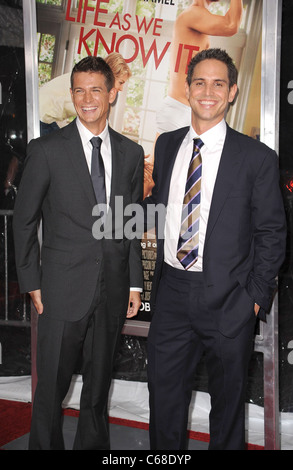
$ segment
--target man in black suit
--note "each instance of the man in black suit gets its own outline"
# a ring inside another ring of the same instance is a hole
[[[161,135],[157,141],[153,176],[155,185],[151,196],[144,201],[144,206],[161,204],[167,206],[166,215],[157,219],[156,230],[165,236],[158,237],[156,266],[153,283],[152,300],[153,315],[148,340],[148,373],[150,396],[150,436],[152,449],[185,449],[188,412],[196,366],[204,351],[209,379],[209,390],[211,397],[210,428],[210,449],[244,449],[245,442],[244,411],[248,365],[252,350],[256,318],[263,318],[269,310],[275,287],[275,278],[284,258],[286,233],[284,209],[279,188],[278,160],[275,152],[263,144],[231,129],[224,120],[228,107],[235,99],[237,92],[237,70],[227,52],[217,49],[209,49],[199,53],[190,63],[186,84],[186,94],[191,107],[191,126]],[[182,219],[182,202],[190,194],[190,199],[183,204],[188,213]],[[187,231],[183,232],[184,219],[189,222]]]
[[[124,214],[124,207],[141,200],[143,188],[143,148],[108,127],[107,117],[110,104],[115,100],[114,78],[111,69],[102,58],[87,57],[74,66],[71,77],[71,94],[78,118],[64,128],[30,142],[14,213],[14,234],[19,283],[22,292],[29,292],[38,313],[37,385],[35,393],[29,449],[64,449],[61,427],[61,406],[81,355],[83,380],[78,427],[73,449],[109,449],[107,405],[112,370],[117,344],[126,315],[129,318],[136,314],[140,305],[140,291],[143,283],[139,239],[129,240],[123,232],[123,228],[128,219]],[[43,239],[40,253],[37,230],[41,214],[43,222]],[[100,155],[93,145],[91,139],[98,136],[102,139]],[[103,224],[98,219],[97,203],[105,209],[101,213]],[[123,215],[115,213],[117,197]],[[102,165],[98,170],[93,168],[95,162]],[[118,228],[116,220],[122,220]]]

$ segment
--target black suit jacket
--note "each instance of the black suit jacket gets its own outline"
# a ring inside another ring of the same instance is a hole
[[[111,314],[120,318],[126,315],[130,286],[139,287],[143,286],[140,244],[139,240],[129,240],[125,237],[97,240],[93,235],[92,230],[95,219],[92,212],[96,202],[91,180],[76,122],[75,121],[64,128],[30,142],[24,169],[14,211],[14,237],[18,277],[21,292],[27,292],[41,288],[45,314],[66,320],[74,321],[82,318],[90,308],[96,288],[101,269],[106,282],[108,302],[107,306]],[[136,203],[141,199],[143,188],[143,148],[137,144],[109,128],[112,151],[112,175],[110,208],[115,210],[115,197],[120,196],[123,201],[123,209],[127,204]],[[43,224],[43,240],[40,254],[37,233],[38,222],[42,214]],[[123,224],[128,220],[123,217]]]
[[[253,313],[254,302],[261,306],[261,313],[269,311],[276,284],[275,278],[284,259],[285,253],[286,227],[283,203],[279,187],[279,177],[276,153],[263,144],[227,127],[227,133],[215,184],[207,228],[203,257],[204,287],[209,308],[213,310],[216,316],[219,330],[228,337],[234,337]],[[178,150],[189,128],[184,128],[179,130],[162,134],[157,141],[155,153],[155,164],[153,176],[155,184],[152,194],[143,204],[167,204],[171,175]],[[155,312],[155,302],[164,259],[164,241],[161,237],[157,244],[157,260],[153,283],[152,298],[152,311]]]

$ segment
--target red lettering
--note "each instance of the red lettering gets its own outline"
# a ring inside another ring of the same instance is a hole
[[[94,7],[92,7],[88,6],[88,0],[85,0],[83,11],[82,23],[84,24],[86,20],[87,11],[92,11],[92,12],[94,11]]]
[[[158,58],[158,54],[156,40],[154,40],[146,56],[145,51],[143,40],[141,37],[139,39],[143,64],[144,68],[145,67],[152,53],[154,54],[155,67],[157,69],[159,65],[167,51],[171,43],[172,42],[167,42],[160,56]]]
[[[94,55],[97,56],[99,44],[100,39],[104,47],[107,52],[107,54],[109,54],[114,51],[114,49],[116,38],[117,33],[115,31],[112,36],[111,46],[109,48],[103,37],[100,31],[97,29],[96,39],[95,44]]]
[[[75,22],[81,23],[79,22],[86,23],[87,12],[95,12],[94,19],[94,25],[101,27],[105,27],[107,23],[99,21],[98,20],[100,13],[107,14],[108,10],[100,7],[100,3],[109,3],[110,0],[97,0],[96,7],[88,6],[89,0],[79,1],[78,4],[77,16],[76,19],[72,16],[70,16],[72,0],[68,0],[67,4],[65,20]]]
[[[151,26],[154,20],[154,18],[151,18],[151,20],[147,26],[146,18],[144,16],[141,23],[139,23],[139,19],[137,15],[136,14],[136,18],[137,30],[139,34],[142,28],[144,28],[144,33],[146,34]]]
[[[107,14],[108,12],[108,10],[106,9],[100,8],[100,4],[103,2],[104,3],[109,3],[109,0],[97,0],[97,2],[95,14],[94,21],[94,25],[102,27],[105,27],[106,25],[107,24],[103,22],[99,22],[98,19],[99,13],[102,13]]]
[[[125,14],[123,17],[123,18],[125,25],[121,23],[119,15],[119,13],[116,13],[112,21],[109,26],[109,28],[116,25],[119,29],[119,30],[123,29],[125,31],[129,30],[131,26],[131,22],[127,19],[132,17],[130,14]]]
[[[137,14],[136,16],[136,20],[137,30],[139,34],[141,30],[144,29],[144,32],[146,35],[154,22],[153,28],[153,32],[152,34],[156,36],[161,36],[159,35],[161,34],[156,31],[157,29],[161,29],[162,27],[163,20],[161,19],[155,18],[157,19],[151,18],[151,19],[149,23],[147,23],[147,21],[145,17],[144,16],[142,20],[140,23]]]
[[[71,5],[71,0],[68,0],[66,12],[66,17],[64,18],[68,21],[72,21],[75,22],[75,18],[74,17],[70,17]]]
[[[183,44],[180,43],[178,49],[178,50],[175,66],[175,70],[173,71],[178,72],[180,64],[182,51],[183,47]]]
[[[88,46],[86,42],[86,41],[96,30],[94,29],[90,30],[90,32],[85,36],[83,36],[84,31],[84,27],[81,27],[79,40],[78,49],[77,53],[80,54],[81,52],[82,46],[84,46],[87,53],[90,57],[92,55]]]
[[[160,29],[162,28],[162,24],[158,24],[159,22],[163,22],[163,20],[161,19],[156,18],[155,21],[155,23],[153,31],[153,35],[160,36],[160,33],[156,33],[156,30],[157,28]]]
[[[197,46],[188,45],[184,45],[184,49],[190,50],[189,51],[189,52],[187,60],[185,73],[187,73],[189,63],[193,56],[195,51],[199,51],[199,47]]]
[[[79,23],[80,23],[81,19],[82,12],[83,2],[79,2],[78,6],[77,19],[76,21]]]
[[[107,54],[109,54],[114,51],[119,52],[123,49],[123,54],[124,58],[127,63],[134,61],[137,57],[140,50],[142,59],[143,67],[145,67],[153,55],[156,70],[163,59],[171,44],[171,42],[167,42],[161,52],[158,51],[156,39],[154,39],[147,52],[144,45],[144,40],[141,36],[137,39],[134,35],[127,34],[123,35],[117,39],[117,32],[112,33],[111,43],[108,45],[101,32],[98,28],[92,29],[86,33],[84,27],[81,27],[78,46],[77,53],[81,54],[83,46],[88,55],[97,55],[100,43],[105,50]],[[87,41],[94,42],[94,52],[92,54]],[[125,48],[129,51],[134,51],[130,57],[125,57]],[[127,48],[124,47],[124,41],[130,41],[131,44],[127,44]],[[181,51],[183,47],[181,44]],[[180,60],[179,58],[178,65]]]
[[[127,18],[129,18],[127,17],[131,18],[131,15],[127,13],[128,14],[123,15],[125,16],[123,17],[125,22],[127,26],[122,26],[122,29],[125,31],[129,30],[131,26],[130,20],[129,22]]]
[[[125,61],[128,62],[132,62],[137,57],[139,50],[139,46],[137,41],[135,37],[131,35],[125,35],[121,37],[118,39],[115,50],[117,52],[119,52],[119,48],[123,41],[128,39],[132,41],[134,45],[135,49],[133,56],[127,59],[124,56]]]
[[[183,49],[188,50],[190,50],[189,51],[186,63],[186,68],[185,73],[187,73],[188,65],[195,51],[199,51],[199,47],[190,45],[179,44],[176,60],[175,67],[174,71],[177,72],[179,71],[182,54]]]
[[[121,30],[121,26],[120,21],[119,13],[116,13],[112,21],[109,26],[110,29],[113,26],[117,25],[119,29],[120,30]]]

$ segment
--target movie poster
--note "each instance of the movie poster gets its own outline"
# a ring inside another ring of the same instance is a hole
[[[131,72],[120,79],[118,97],[110,112],[109,121],[112,127],[143,146],[145,153],[144,196],[152,191],[152,171],[156,138],[160,133],[190,124],[190,109],[185,97],[184,86],[187,64],[198,51],[211,47],[223,48],[232,56],[238,68],[240,93],[236,105],[228,112],[227,121],[231,126],[255,138],[259,138],[260,116],[262,0],[208,0],[204,1],[184,0],[95,0],[91,1],[65,0],[43,0],[37,2],[37,23],[39,48],[39,106],[41,126],[41,133],[49,132],[56,127],[62,127],[76,117],[69,93],[69,78],[73,64],[88,55],[99,55],[106,59],[114,53],[120,54]],[[142,244],[144,279],[143,303],[137,319],[149,321],[150,317],[150,296],[156,257],[156,243],[155,234],[151,232],[145,234]]]

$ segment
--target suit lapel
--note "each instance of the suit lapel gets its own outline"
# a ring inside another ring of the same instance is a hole
[[[125,162],[123,157],[124,149],[122,140],[119,135],[109,127],[110,140],[111,144],[112,162],[112,170],[111,185],[110,202],[110,206],[114,208],[115,195],[117,195],[117,190],[121,181],[121,175],[123,175],[123,166]]]
[[[75,121],[63,128],[63,136],[66,140],[65,150],[79,179],[84,192],[92,206],[96,205],[96,200],[89,171],[78,130]],[[114,200],[121,177],[123,173],[123,166],[124,162],[123,155],[124,149],[122,140],[119,135],[109,127],[112,156],[112,170],[111,185],[110,204],[114,206]]]
[[[84,192],[89,201],[92,206],[96,205],[96,200],[93,188],[90,174],[84,153],[82,144],[77,127],[75,121],[74,121],[63,129],[63,135],[66,140],[66,145],[64,145],[65,150],[70,160],[78,178],[80,182]]]
[[[227,126],[227,133],[219,166],[218,172],[214,188],[210,210],[206,234],[206,239],[205,243],[207,243],[212,232],[226,200],[229,194],[231,189],[235,183],[238,169],[243,159],[243,154],[241,151],[237,137],[237,133]]]
[[[166,157],[164,160],[162,172],[164,176],[164,184],[162,194],[160,200],[166,207],[168,203],[169,191],[171,180],[172,173],[175,161],[181,144],[189,129],[189,127],[185,127],[180,129],[172,135],[172,138],[168,140],[165,152]]]

